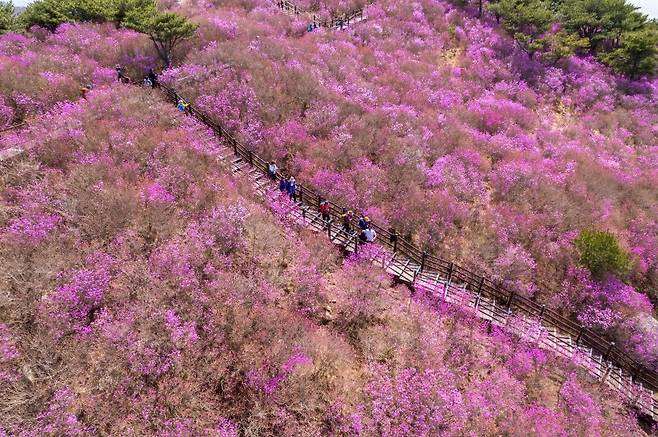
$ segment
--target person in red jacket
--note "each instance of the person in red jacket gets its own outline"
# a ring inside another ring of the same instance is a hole
[[[322,216],[323,221],[328,222],[330,221],[330,206],[327,200],[323,199],[320,203],[319,210]]]

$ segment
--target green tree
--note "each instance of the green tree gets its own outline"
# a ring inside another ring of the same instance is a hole
[[[550,3],[544,0],[500,0],[495,3],[490,4],[487,8],[497,17],[502,18],[504,28],[515,40],[521,49],[527,53],[530,59],[533,59],[535,54],[545,50],[550,44],[548,37],[548,33],[552,24],[556,19],[550,8]]]
[[[11,0],[9,1],[0,1],[0,34],[15,30],[16,26],[16,19],[14,6]]]
[[[579,262],[584,266],[588,268],[594,277],[599,278],[606,273],[612,273],[624,276],[630,268],[630,255],[621,248],[615,236],[605,231],[587,230],[583,230],[575,241],[575,245],[579,256]]]
[[[173,51],[178,44],[189,37],[193,36],[198,26],[180,15],[169,12],[159,12],[154,1],[143,1],[139,0],[139,5],[130,9],[126,14],[123,24],[127,27],[149,36],[166,68],[170,66],[172,62],[172,55]]]
[[[64,7],[64,2],[57,0],[37,0],[29,5],[24,12],[19,16],[23,27],[29,28],[35,25],[43,27],[53,31],[62,23],[69,21],[69,17],[66,15]]]
[[[636,79],[643,76],[652,76],[656,74],[658,69],[658,32],[650,28],[623,34],[620,47],[615,49],[610,52],[600,54],[598,58],[617,72],[626,75],[632,79]]]
[[[625,0],[573,0],[561,2],[559,9],[559,16],[564,30],[577,34],[582,38],[586,38],[589,42],[589,49],[591,53],[595,53],[602,48],[617,48],[621,42],[621,37],[624,32],[639,30],[646,24],[646,16],[638,12],[636,7],[630,4]]]
[[[549,34],[546,38],[548,42],[549,50],[542,55],[542,60],[552,65],[556,65],[561,60],[569,57],[589,47],[587,39],[583,38],[576,34],[561,31],[553,34]]]
[[[28,28],[34,25],[38,25],[53,31],[61,24],[67,22],[102,22],[110,20],[114,13],[115,3],[112,1],[96,0],[37,0],[28,6],[21,16],[21,20],[24,27]]]

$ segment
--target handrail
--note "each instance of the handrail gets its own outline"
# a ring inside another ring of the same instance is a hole
[[[373,3],[373,0],[368,1],[364,7],[358,8],[336,16],[332,15],[329,20],[320,20],[317,15],[287,0],[277,0],[276,5],[285,12],[291,13],[294,15],[310,15],[314,27],[337,28],[342,28],[351,24],[353,20],[357,19],[362,20],[364,17],[364,11],[366,6]]]
[[[0,133],[2,133],[20,128],[28,124],[25,122],[21,122],[21,123],[14,125],[10,126],[0,129]]]
[[[577,337],[577,344],[591,349],[623,370],[635,381],[644,387],[653,391],[658,390],[658,374],[640,363],[601,336],[584,327],[577,322],[522,296],[505,289],[483,275],[479,275],[448,260],[429,254],[423,255],[424,251],[398,236],[395,251],[419,264],[423,262],[422,271],[431,271],[451,277],[453,281],[457,280],[469,289],[495,298],[497,302],[503,302],[511,314],[527,314],[550,322],[553,327],[572,337]],[[259,164],[258,168],[263,174],[267,172],[266,161],[238,141],[219,123],[190,104],[188,108],[189,113],[224,138],[233,149],[236,155],[246,160],[251,159]],[[319,206],[319,200],[325,198],[299,182],[298,187],[302,204],[317,211]],[[390,232],[373,223],[375,229],[379,235],[379,243],[392,247]],[[330,207],[329,215],[335,223],[340,223],[340,215],[344,207],[328,200]],[[176,91],[162,83],[160,87],[174,104],[182,98]],[[276,176],[277,180],[282,180],[281,171]]]

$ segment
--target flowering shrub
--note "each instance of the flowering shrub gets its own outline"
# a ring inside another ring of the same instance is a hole
[[[191,3],[181,9],[202,21],[199,38],[184,64],[165,73],[164,78],[267,159],[273,158],[322,195],[358,210],[376,209],[378,223],[395,226],[406,237],[436,253],[484,271],[508,288],[571,313],[587,299],[575,293],[552,294],[581,259],[573,237],[594,224],[614,234],[633,256],[627,280],[637,291],[649,293],[656,285],[656,243],[652,236],[654,196],[649,188],[656,180],[653,146],[656,142],[655,81],[630,82],[616,77],[592,59],[574,57],[563,60],[560,67],[547,67],[531,60],[491,22],[472,18],[446,1],[420,1],[409,4],[384,0],[367,7],[367,19],[342,32],[319,30],[301,35],[296,28],[305,15],[291,19],[262,2],[205,9]],[[626,337],[621,315],[631,310],[622,304],[605,310],[585,309],[588,318],[605,320],[611,334]],[[360,5],[356,2],[310,2],[301,6],[322,13]],[[239,23],[239,32],[217,31],[216,23]]]
[[[270,190],[264,206],[255,200],[250,180],[229,178],[216,159],[224,143],[162,101],[158,92],[114,84],[112,68],[117,61],[136,69],[153,65],[142,37],[106,26],[71,24],[50,35],[37,29],[31,38],[8,33],[0,38],[0,95],[13,120],[45,110],[27,129],[1,139],[29,150],[15,163],[2,164],[0,191],[0,434],[21,435],[114,433],[124,435],[499,435],[640,434],[639,424],[616,395],[578,372],[576,366],[477,320],[470,310],[455,308],[396,285],[370,261],[379,255],[372,246],[344,260],[323,238],[290,222],[283,213],[291,203]],[[273,158],[320,191],[361,209],[381,224],[397,226],[408,238],[495,272],[507,287],[581,315],[583,324],[608,333],[651,365],[658,365],[651,303],[639,290],[654,279],[656,246],[651,199],[656,83],[617,86],[607,72],[589,61],[574,59],[560,72],[519,65],[515,46],[485,23],[475,22],[443,1],[394,2],[385,0],[368,8],[368,20],[342,32],[320,30],[304,35],[305,18],[290,19],[264,0],[217,5],[203,0],[169,4],[201,21],[200,39],[190,42],[188,62],[161,75],[225,123],[254,150]],[[638,261],[626,284],[614,276],[595,278],[577,266],[572,244],[580,230],[596,221],[613,231]],[[359,3],[326,1],[306,6],[327,14]],[[81,102],[74,95],[91,76],[99,85]],[[539,282],[560,283],[560,294],[546,294]]]

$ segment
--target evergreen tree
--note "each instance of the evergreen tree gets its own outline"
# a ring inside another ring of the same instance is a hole
[[[64,6],[66,2],[58,0],[37,0],[29,5],[20,17],[21,22],[23,27],[28,28],[37,25],[53,31],[61,24],[71,20],[66,14]]]
[[[112,17],[115,6],[113,1],[99,0],[37,0],[28,6],[21,16],[21,20],[24,27],[28,28],[34,25],[38,25],[53,31],[61,24],[67,22],[102,22],[107,21]]]
[[[642,30],[630,32],[623,34],[620,47],[609,52],[600,54],[599,59],[619,73],[624,74],[632,79],[636,79],[643,76],[651,76],[656,74],[658,69],[658,32],[651,28],[647,28]]]
[[[15,10],[12,1],[0,1],[0,34],[15,30],[16,24]]]
[[[552,23],[555,21],[555,17],[550,8],[550,3],[544,0],[500,0],[489,5],[489,10],[495,15],[503,19],[503,26],[508,33],[513,37],[520,47],[532,59],[536,53],[545,50],[549,45],[549,41],[547,37]]]
[[[639,30],[646,24],[646,17],[638,12],[637,8],[623,0],[572,0],[562,2],[559,8],[559,13],[562,25],[566,31],[578,34],[582,38],[586,38],[589,42],[589,50],[595,54],[599,49],[615,49],[621,44],[621,37],[624,32]]]
[[[124,25],[127,27],[149,36],[153,42],[158,53],[166,69],[172,64],[172,53],[176,46],[185,39],[191,37],[195,32],[198,26],[192,23],[182,16],[171,12],[159,12],[154,1],[137,0],[138,4],[133,6],[126,14]]]

